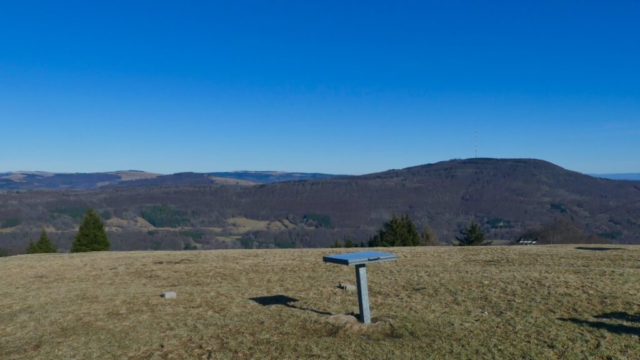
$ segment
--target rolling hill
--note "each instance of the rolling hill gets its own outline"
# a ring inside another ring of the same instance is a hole
[[[0,229],[0,247],[15,252],[26,246],[27,238],[36,236],[42,228],[46,229],[61,249],[68,249],[85,208],[92,207],[103,215],[115,250],[179,250],[187,245],[200,249],[226,248],[325,247],[337,240],[349,237],[357,243],[365,242],[394,214],[409,214],[420,229],[430,226],[442,242],[448,242],[472,221],[480,223],[489,239],[514,240],[526,232],[546,243],[577,242],[610,242],[624,244],[640,244],[640,183],[601,179],[566,170],[545,161],[528,159],[468,159],[449,161],[368,175],[245,186],[217,184],[153,186],[71,191],[45,191],[7,192],[0,197],[0,220],[4,228]]]
[[[246,171],[199,173],[188,172],[165,175],[134,170],[99,173],[55,173],[36,171],[25,171],[0,173],[0,190],[80,190],[116,187],[120,188],[129,187],[154,186],[187,185],[214,185],[221,184],[228,185],[249,186],[258,184],[302,180],[330,178],[341,176],[337,175],[314,173],[301,173],[266,171]]]
[[[602,178],[617,180],[625,180],[636,181],[640,181],[640,173],[618,173],[616,174],[592,174],[592,176]]]

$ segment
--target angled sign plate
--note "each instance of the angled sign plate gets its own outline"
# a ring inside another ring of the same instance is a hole
[[[341,254],[327,255],[323,257],[323,262],[333,263],[343,265],[366,265],[372,263],[380,262],[393,261],[398,260],[395,254],[379,252],[369,251],[364,252],[348,253]]]

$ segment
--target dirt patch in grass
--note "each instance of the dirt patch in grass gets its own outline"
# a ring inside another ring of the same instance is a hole
[[[337,252],[329,249],[150,252],[33,255],[0,258],[0,359],[128,358],[137,359],[363,358],[388,359],[411,358],[527,358],[531,359],[578,358],[637,358],[640,353],[640,301],[640,247],[614,247],[625,251],[586,251],[569,246],[465,248],[437,247],[386,250],[397,253],[399,261],[372,265],[367,269],[373,325],[357,323],[357,293],[336,288],[338,281],[355,281],[354,268],[322,263],[322,255]],[[159,296],[163,291],[177,291],[177,299],[164,299]]]

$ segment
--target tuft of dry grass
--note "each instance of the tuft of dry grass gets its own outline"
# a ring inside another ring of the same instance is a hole
[[[339,281],[355,281],[354,268],[322,263],[322,256],[336,249],[195,251],[183,252],[125,252],[35,255],[0,258],[0,359],[186,359],[313,358],[342,359],[454,358],[459,359],[498,358],[507,359],[640,358],[640,247],[515,246],[470,248],[442,247],[384,249],[397,254],[399,261],[368,266],[373,325],[360,325],[352,314],[358,313],[357,294],[337,288]],[[177,299],[161,299],[162,291],[177,291]]]

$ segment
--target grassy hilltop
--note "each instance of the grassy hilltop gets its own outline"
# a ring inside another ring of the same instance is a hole
[[[640,248],[632,246],[591,247],[565,246],[467,248],[443,247],[389,249],[398,254],[398,261],[369,266],[369,287],[374,325],[360,325],[350,313],[357,312],[357,294],[336,288],[340,281],[355,282],[353,268],[321,263],[322,255],[336,252],[328,249],[202,251],[194,252],[151,252],[32,255],[0,258],[0,359],[88,359],[92,358],[171,359],[196,358],[212,359],[243,358],[363,358],[390,359],[415,358],[504,358],[520,359],[581,358],[640,358]],[[162,291],[177,291],[178,299],[163,299],[158,296]]]

